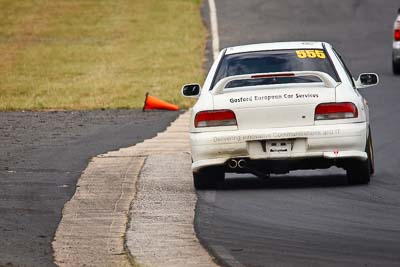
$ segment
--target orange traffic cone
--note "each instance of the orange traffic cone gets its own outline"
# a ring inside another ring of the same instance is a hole
[[[146,93],[146,96],[143,108],[143,111],[148,110],[157,109],[170,110],[175,111],[179,110],[179,107],[176,105],[174,105],[159,99],[155,97],[149,95],[149,93]]]

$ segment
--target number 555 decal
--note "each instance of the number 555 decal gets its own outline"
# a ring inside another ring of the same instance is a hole
[[[310,59],[316,58],[325,59],[326,57],[326,56],[323,50],[297,50],[296,53],[298,58],[304,59],[305,58],[312,58]]]

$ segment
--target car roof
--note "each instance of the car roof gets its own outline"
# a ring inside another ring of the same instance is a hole
[[[302,42],[283,42],[267,43],[253,44],[238,46],[230,47],[226,48],[226,53],[224,54],[233,54],[251,52],[261,51],[276,50],[299,49],[323,49],[323,42],[312,42],[304,41]]]

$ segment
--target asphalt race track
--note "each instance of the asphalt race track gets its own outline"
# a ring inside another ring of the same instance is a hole
[[[132,146],[136,143],[152,137],[167,127],[169,123],[177,117],[178,112],[143,112],[139,110],[94,110],[96,111],[50,112],[0,112],[0,266],[54,266],[51,244],[57,227],[61,217],[62,208],[75,192],[76,182],[92,157],[124,147]]]
[[[263,181],[250,176],[231,176],[214,191],[202,191],[198,193],[199,199],[196,212],[196,230],[203,244],[224,264],[236,266],[400,266],[400,138],[400,76],[396,77],[391,72],[391,57],[392,25],[400,4],[398,0],[373,1],[347,0],[308,1],[304,0],[264,0],[216,0],[221,48],[234,45],[263,42],[302,40],[326,41],[331,43],[341,54],[356,78],[361,72],[377,72],[380,76],[381,82],[379,86],[366,89],[361,92],[368,99],[371,110],[372,131],[375,150],[376,172],[370,185],[348,186],[344,170],[332,168],[324,171],[298,171],[286,175],[274,176],[269,180]]]

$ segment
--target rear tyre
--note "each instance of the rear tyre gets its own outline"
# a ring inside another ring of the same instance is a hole
[[[400,73],[400,61],[396,61],[394,58],[392,61],[393,74],[394,73],[395,75],[399,75]]]
[[[225,178],[225,172],[223,168],[219,167],[208,167],[201,170],[193,173],[193,177],[194,185],[195,189],[199,190],[210,189],[214,189],[216,186],[218,182],[223,182]]]
[[[372,140],[372,136],[370,130],[369,131],[369,135],[366,144],[365,150],[368,156],[367,160],[363,161],[355,161],[348,167],[347,172],[347,176],[349,184],[367,184],[370,182],[370,178],[371,176],[374,172],[374,158]]]
[[[374,153],[372,139],[371,131],[369,129],[369,135],[368,140],[366,146],[366,152],[367,152],[370,170],[370,173],[371,175],[374,174],[375,170],[374,162],[375,164],[374,157]]]

